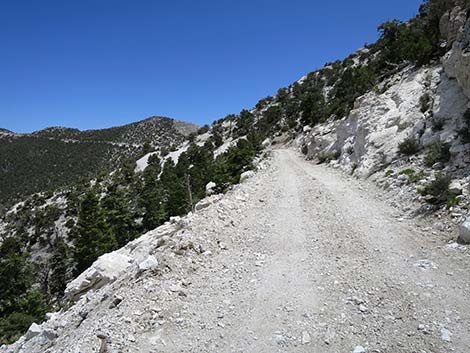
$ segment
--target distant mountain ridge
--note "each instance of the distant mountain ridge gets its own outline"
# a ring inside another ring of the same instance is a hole
[[[10,201],[22,196],[37,192],[64,186],[83,177],[88,178],[96,176],[101,170],[112,169],[127,158],[139,156],[147,142],[154,149],[169,148],[182,142],[186,136],[198,129],[197,125],[163,117],[151,117],[141,121],[105,129],[87,130],[82,131],[78,129],[62,127],[51,127],[30,133],[15,133],[5,129],[0,129],[0,182],[2,186],[0,190],[0,204]]]
[[[52,126],[48,127],[28,133],[17,133],[4,128],[0,128],[0,132],[14,134],[20,136],[36,136],[49,138],[102,141],[130,143],[131,142],[139,143],[142,141],[131,141],[130,134],[131,131],[135,132],[139,139],[146,135],[152,135],[155,129],[160,129],[164,123],[169,129],[173,128],[182,135],[186,136],[198,130],[199,126],[195,124],[166,117],[153,116],[143,120],[123,125],[115,126],[107,128],[97,129],[91,129],[81,130],[77,128],[73,128],[62,126]],[[153,139],[155,136],[148,136]]]

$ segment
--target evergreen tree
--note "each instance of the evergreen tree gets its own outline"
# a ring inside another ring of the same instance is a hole
[[[65,242],[61,239],[59,239],[55,242],[52,255],[50,259],[50,272],[51,272],[49,285],[51,294],[55,296],[61,297],[64,292],[70,272],[69,249]]]
[[[22,250],[22,245],[16,237],[7,237],[0,246],[0,344],[13,342],[35,321],[39,322],[43,320],[47,309],[45,298],[38,288],[33,288],[33,266],[27,262],[28,254]]]
[[[19,304],[18,301],[21,295],[23,295],[31,286],[33,282],[32,272],[33,268],[27,261],[28,254],[22,251],[22,246],[17,238],[11,236],[4,240],[0,247],[0,316],[8,315],[17,310]]]
[[[212,130],[212,134],[211,139],[214,146],[216,148],[220,147],[223,143],[224,142],[222,134],[222,129],[220,125],[213,125]]]
[[[80,273],[89,267],[99,256],[116,248],[116,242],[112,235],[110,230],[107,226],[100,204],[99,199],[94,190],[90,189],[85,195],[81,203],[76,228],[74,232],[75,242],[75,246],[74,257],[76,265],[76,274]]]
[[[120,189],[118,185],[111,185],[108,189],[106,195],[101,202],[107,226],[116,242],[116,247],[119,248],[127,244],[127,243],[135,238],[137,231],[134,220],[135,216],[132,211],[130,205],[130,201],[125,192]]]
[[[237,122],[237,130],[235,131],[236,137],[244,136],[244,135],[248,134],[251,129],[253,129],[254,120],[254,116],[250,111],[246,110],[241,110],[239,118]]]
[[[142,223],[144,230],[150,230],[155,228],[162,224],[166,219],[166,214],[163,199],[163,192],[158,179],[161,171],[161,162],[158,156],[154,155],[149,158],[148,165],[143,174],[143,185],[140,199],[140,203],[144,213]]]
[[[160,178],[164,195],[163,197],[166,211],[167,211],[168,216],[184,215],[188,210],[188,206],[189,202],[187,196],[186,188],[184,182],[184,173],[181,175],[181,167],[185,161],[180,165],[180,174],[177,173],[177,169],[172,159],[168,159],[165,164]],[[184,161],[184,156],[182,155],[183,158]]]
[[[213,165],[213,154],[211,149],[207,149],[193,144],[188,149],[183,159],[178,163],[177,168],[179,175],[184,178],[188,196],[193,198],[193,203],[196,202],[205,196],[205,185],[212,179],[214,166]],[[189,188],[191,192],[189,195]]]

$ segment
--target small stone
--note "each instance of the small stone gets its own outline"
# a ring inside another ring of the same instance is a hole
[[[449,186],[449,192],[450,192],[456,195],[461,195],[463,190],[463,188],[460,182],[455,180],[451,182]]]
[[[451,340],[451,332],[448,330],[444,328],[440,330],[441,334],[441,340],[445,342],[450,342]]]
[[[210,195],[214,193],[214,190],[212,190],[216,187],[216,183],[211,181],[212,182],[207,183],[206,186],[206,195]]]
[[[48,342],[56,339],[58,336],[56,332],[52,330],[44,330],[42,333],[43,342]]]
[[[83,319],[86,319],[88,315],[88,311],[84,310],[79,312],[79,316]]]
[[[117,306],[122,302],[123,298],[121,296],[117,295],[113,298],[113,299],[109,307],[109,308],[113,308]]]
[[[359,309],[362,313],[366,313],[368,310],[368,308],[364,305],[360,304],[362,305],[359,305]]]
[[[282,346],[286,346],[288,342],[286,338],[281,332],[277,331],[276,331],[273,336],[274,340],[278,345]]]
[[[360,346],[356,346],[354,349],[353,353],[365,353],[366,351],[364,347]]]
[[[142,272],[148,270],[152,270],[158,267],[158,262],[156,258],[152,255],[150,255],[142,262],[138,265],[139,271],[140,272]]]
[[[311,338],[310,334],[306,331],[303,331],[301,337],[301,341],[302,345],[305,345],[310,343],[311,342]]]

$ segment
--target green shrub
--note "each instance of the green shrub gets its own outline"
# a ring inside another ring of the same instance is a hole
[[[416,154],[419,150],[419,143],[417,139],[413,136],[410,136],[401,142],[398,146],[399,153],[406,156],[410,156]]]
[[[431,182],[418,191],[421,195],[426,196],[430,196],[434,197],[429,202],[436,203],[440,203],[447,202],[456,196],[450,192],[449,188],[451,180],[450,176],[444,173],[437,173],[435,179]]]
[[[0,343],[5,343],[9,344],[14,342],[24,333],[35,320],[35,318],[28,314],[15,312],[4,318],[0,318]]]
[[[193,142],[194,142],[198,134],[195,132],[193,132],[189,134],[187,138],[188,138],[188,141]]]
[[[442,131],[445,123],[445,120],[442,118],[433,118],[431,122],[432,124],[432,131],[436,132],[438,131]]]
[[[464,114],[463,118],[465,126],[460,130],[459,129],[459,134],[461,137],[463,143],[470,143],[470,109],[468,109]]]
[[[427,149],[424,161],[427,167],[432,167],[436,163],[440,162],[445,163],[449,162],[451,157],[450,152],[450,146],[448,143],[444,143],[439,141],[434,143],[430,144]]]
[[[420,109],[422,113],[424,113],[428,111],[430,109],[431,105],[431,96],[428,94],[430,93],[424,93],[420,98]]]
[[[409,175],[409,179],[408,179],[410,183],[416,183],[423,179],[427,177],[429,175],[426,172],[422,171],[420,171],[420,172]]]
[[[320,164],[334,160],[336,160],[340,157],[341,153],[338,151],[330,151],[326,152],[320,152],[317,156],[319,164]]]
[[[425,178],[428,175],[423,171],[417,172],[414,170],[410,168],[408,168],[399,172],[400,175],[407,175],[408,177],[408,182],[411,183],[415,183]]]
[[[197,134],[200,135],[201,135],[209,131],[209,127],[207,124],[198,129]]]
[[[400,175],[405,175],[409,176],[415,174],[415,170],[411,169],[412,168],[409,168],[405,169],[399,172]]]
[[[449,195],[447,199],[447,206],[450,207],[458,205],[460,201],[460,199],[456,196],[459,196],[453,193],[449,193]]]

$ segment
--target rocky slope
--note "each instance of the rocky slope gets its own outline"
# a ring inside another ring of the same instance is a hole
[[[360,178],[369,178],[383,189],[387,198],[412,217],[430,210],[439,211],[433,215],[451,215],[451,221],[436,222],[439,227],[452,230],[466,219],[470,205],[470,141],[467,134],[469,128],[470,94],[469,90],[470,82],[469,69],[465,54],[470,38],[470,20],[465,19],[467,11],[458,5],[445,14],[441,22],[441,27],[451,49],[442,59],[442,63],[418,68],[410,66],[382,82],[372,91],[357,99],[350,114],[342,119],[333,119],[313,127],[306,126],[293,143],[303,151],[308,159],[329,163],[333,167]],[[427,185],[433,185],[441,175],[447,176],[452,200],[443,208],[435,203],[434,195],[422,194]],[[416,139],[416,149],[410,156],[400,152],[400,146],[406,139]],[[445,160],[432,159],[433,153],[443,146],[449,155]]]
[[[409,68],[387,80],[379,89],[384,92],[371,92],[359,98],[349,116],[341,120],[334,120],[305,130],[296,140],[297,145],[302,146],[308,159],[331,158],[331,165],[357,177],[374,179],[386,192],[399,197],[403,206],[408,208],[407,201],[426,201],[426,196],[419,195],[418,191],[435,178],[436,173],[445,172],[452,176],[452,181],[457,195],[462,195],[459,207],[463,209],[468,208],[469,185],[470,145],[462,140],[458,133],[465,125],[463,117],[468,108],[469,101],[456,80],[449,79],[440,65],[419,69]],[[448,144],[452,158],[445,166],[437,161],[431,165],[425,163],[427,149],[439,143]],[[411,157],[401,155],[399,149],[400,144],[409,137],[416,138],[419,151]],[[423,112],[418,98],[428,94],[433,100],[428,111]]]

